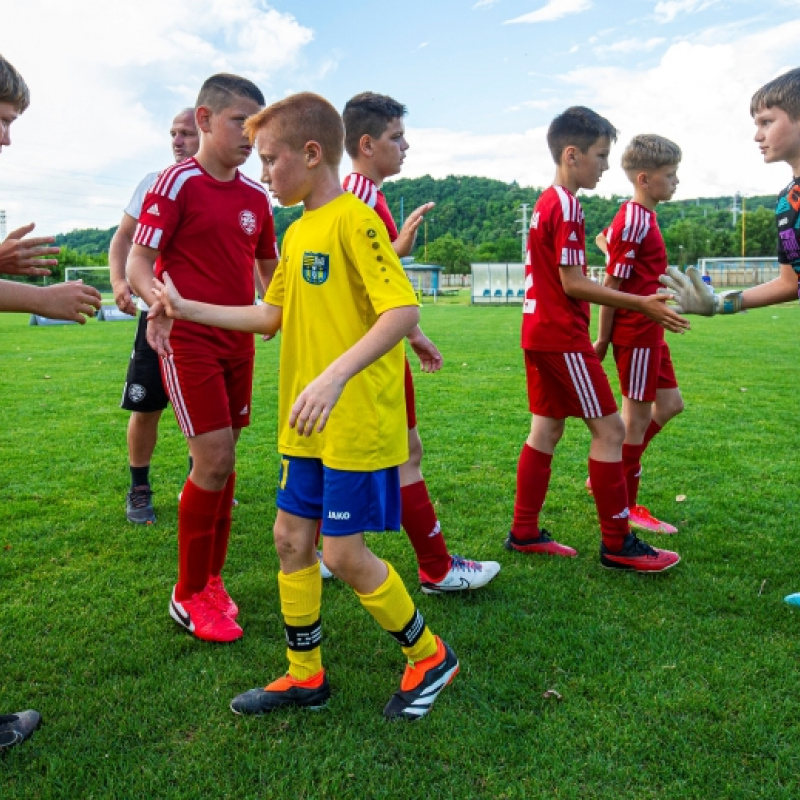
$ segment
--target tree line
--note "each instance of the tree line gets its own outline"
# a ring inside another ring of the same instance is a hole
[[[481,177],[453,175],[443,179],[424,177],[387,182],[383,188],[391,211],[398,223],[416,207],[430,201],[437,203],[418,233],[414,257],[418,262],[439,264],[449,272],[469,272],[472,262],[519,262],[522,257],[523,204],[527,204],[525,223],[529,222],[533,206],[543,190]],[[775,196],[746,198],[746,215],[738,214],[734,225],[732,210],[734,199],[729,196],[675,201],[659,205],[657,212],[670,263],[681,265],[691,264],[704,257],[730,257],[742,255],[742,244],[746,257],[774,256],[776,239],[774,216]],[[57,236],[56,241],[62,248],[56,278],[63,276],[63,266],[88,266],[107,263],[108,246],[116,228],[84,229]],[[611,197],[582,196],[581,201],[586,217],[588,264],[601,266],[604,258],[593,242],[595,235],[611,222],[619,206],[628,197],[615,195]],[[276,231],[280,242],[289,225],[300,216],[301,208],[275,208]]]

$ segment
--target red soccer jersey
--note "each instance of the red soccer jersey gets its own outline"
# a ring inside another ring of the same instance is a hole
[[[667,258],[664,242],[654,212],[633,201],[629,201],[622,204],[613,221],[604,233],[608,242],[607,274],[622,279],[620,290],[632,294],[643,296],[655,294],[661,285],[658,278],[666,272]],[[615,312],[611,339],[614,344],[629,346],[652,346],[660,344],[664,339],[663,327],[638,312],[619,308]]]
[[[271,203],[264,187],[238,172],[232,181],[220,182],[209,175],[192,157],[163,171],[145,198],[134,237],[134,243],[159,250],[156,277],[167,271],[181,295],[188,299],[223,305],[252,305],[254,298],[253,260],[278,258]],[[253,354],[253,334],[218,329],[176,319],[170,339],[179,345],[203,346],[222,356]]]
[[[385,224],[391,241],[394,242],[398,237],[398,231],[383,193],[372,180],[365,176],[355,172],[348,175],[343,182],[343,188],[353,194],[374,210]]]
[[[586,275],[584,215],[578,199],[562,186],[551,186],[541,195],[534,208],[528,240],[525,270],[525,298],[523,307],[522,346],[526,350],[560,352],[584,352],[593,348],[588,331],[589,321],[589,303],[566,296],[562,285],[559,270],[561,266],[580,266]]]

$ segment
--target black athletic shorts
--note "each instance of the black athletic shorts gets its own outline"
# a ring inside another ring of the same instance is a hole
[[[134,346],[129,363],[122,399],[120,405],[122,409],[147,413],[161,411],[167,407],[169,400],[163,386],[158,355],[150,346],[146,340],[147,312],[140,312]]]

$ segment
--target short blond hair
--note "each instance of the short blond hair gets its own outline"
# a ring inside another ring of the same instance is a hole
[[[668,166],[676,166],[681,162],[682,152],[679,146],[667,138],[653,134],[642,134],[634,137],[624,150],[621,159],[621,165],[626,174],[635,173],[659,169]]]
[[[344,146],[344,124],[337,110],[325,98],[310,92],[304,92],[284,98],[245,120],[245,134],[254,142],[258,131],[269,126],[276,126],[275,136],[294,150],[302,150],[308,141],[315,141],[321,146],[323,162],[330,166],[338,166],[342,158]]]
[[[19,114],[24,112],[30,104],[30,93],[26,83],[18,71],[0,54],[0,102],[7,103],[13,106]]]
[[[793,121],[800,120],[800,68],[794,68],[769,82],[755,92],[750,102],[750,112],[753,117],[761,110],[776,107],[782,109]]]

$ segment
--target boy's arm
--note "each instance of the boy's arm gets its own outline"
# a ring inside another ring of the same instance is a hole
[[[130,315],[136,315],[136,306],[132,298],[131,286],[126,276],[126,268],[127,260],[133,245],[133,238],[136,228],[137,221],[127,213],[123,213],[120,224],[111,241],[109,248],[109,258],[110,278],[115,302],[119,310]]]
[[[615,311],[614,307],[602,305],[599,312],[599,318],[597,339],[594,344],[594,348],[601,362],[603,361],[607,353],[608,346],[611,340]],[[604,281],[604,285],[614,290],[618,290],[622,282],[622,278],[606,275]]]
[[[780,273],[778,277],[770,281],[743,291],[741,297],[742,302],[741,306],[742,310],[767,306],[796,299],[798,295],[798,276],[789,264],[780,264]]]
[[[282,318],[282,311],[280,307],[264,303],[260,305],[236,306],[221,306],[184,299],[177,291],[167,272],[163,272],[163,281],[154,279],[154,294],[162,305],[165,314],[171,319],[180,319],[210,326],[239,331],[264,334],[272,336],[280,329]]]
[[[404,306],[390,309],[382,313],[374,325],[363,337],[332,363],[300,393],[291,410],[289,424],[297,429],[299,435],[311,436],[316,426],[317,433],[322,431],[348,380],[388,352],[407,335],[418,324],[419,310],[417,306]]]
[[[126,274],[129,282],[134,291],[150,308],[147,319],[147,340],[151,347],[162,357],[172,353],[169,339],[173,322],[167,316],[162,305],[158,303],[159,298],[154,289],[154,265],[159,253],[158,250],[134,243],[127,259]]]
[[[69,320],[84,324],[87,316],[94,316],[95,310],[100,308],[101,296],[95,288],[84,284],[80,281],[55,284],[45,287],[40,287],[12,281],[0,280],[0,312],[28,312],[55,319]]]
[[[422,223],[425,215],[434,207],[435,203],[429,202],[417,208],[409,214],[398,234],[397,239],[391,244],[396,254],[401,258],[410,255],[414,245],[418,229]]]
[[[647,296],[634,295],[599,285],[584,275],[581,266],[566,266],[560,265],[561,285],[568,296],[597,304],[637,311],[654,320],[670,331],[679,333],[689,329],[691,325],[688,321],[666,305],[666,301],[671,297],[667,294],[658,294]]]

